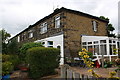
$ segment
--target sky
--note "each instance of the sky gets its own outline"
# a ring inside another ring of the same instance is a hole
[[[110,23],[112,23],[116,30],[113,32],[117,33],[118,31],[118,3],[120,0],[0,0],[0,29],[4,29],[13,36],[14,36],[26,28],[30,25],[31,25],[35,23],[44,17],[48,15],[54,11],[54,9],[64,7],[70,9],[79,11],[90,14],[96,16],[104,16],[109,18],[110,19]]]

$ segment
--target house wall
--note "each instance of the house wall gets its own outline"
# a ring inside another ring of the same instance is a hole
[[[47,19],[41,21],[37,24],[31,27],[30,25],[29,28],[23,32],[21,33],[17,36],[16,35],[16,39],[19,35],[20,37],[20,43],[22,44],[28,42],[33,42],[33,41],[42,39],[53,36],[58,35],[62,33],[63,33],[63,28],[64,24],[63,26],[64,20],[63,14],[64,15],[62,12],[59,13],[52,16]],[[41,26],[40,26],[42,23],[46,22],[47,22],[47,32],[42,34],[40,32]],[[60,28],[55,28],[55,18],[56,16],[60,16],[61,17],[60,21],[61,19],[60,25],[61,23]],[[32,38],[29,38],[29,31],[32,30],[33,36]]]
[[[35,25],[29,26],[29,28],[28,29],[20,33],[18,36],[20,36],[20,44],[22,44],[28,42],[34,42],[34,41],[43,39],[48,37],[52,37],[60,34],[63,33],[64,41],[63,40],[64,44],[64,56],[71,57],[71,56],[73,57],[77,56],[77,52],[80,50],[81,46],[81,36],[84,35],[100,36],[104,36],[107,35],[106,27],[107,23],[107,22],[104,21],[104,23],[102,20],[96,19],[92,16],[90,18],[90,16],[83,13],[75,14],[73,10],[73,12],[69,12],[69,10],[63,10],[56,12],[55,10],[54,14],[47,16],[47,18],[42,19],[34,24]],[[45,22],[49,23],[48,24],[48,31],[46,33],[42,34],[40,32],[41,24]],[[60,20],[60,28],[55,28],[55,17],[59,15],[61,17]],[[93,28],[92,21],[97,21],[98,25],[98,31],[96,32],[93,31]],[[33,30],[34,35],[33,36],[32,38],[27,37],[29,36],[29,30]],[[27,38],[23,38],[23,36],[25,37]],[[25,34],[27,35],[24,35]]]
[[[84,35],[100,36],[106,36],[107,34],[106,28],[107,24],[107,22],[103,22],[99,20],[88,17],[81,15],[76,14],[68,12],[65,13],[66,18],[65,23],[66,21],[66,26],[65,24],[63,31],[64,29],[64,43],[65,55],[69,57],[70,57],[70,55],[74,57],[77,56],[79,49],[80,51],[81,45],[81,36]],[[92,21],[96,21],[98,24],[98,31],[96,32],[94,32],[93,28]]]

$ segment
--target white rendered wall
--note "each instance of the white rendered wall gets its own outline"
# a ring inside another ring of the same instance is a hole
[[[61,35],[50,37],[39,40],[35,41],[36,42],[45,42],[44,46],[46,47],[50,46],[48,45],[48,41],[53,41],[53,47],[56,48],[58,47],[56,46],[60,46],[60,52],[61,50],[60,57],[61,55],[60,64],[61,65],[65,64],[64,63],[64,54],[63,41],[63,34],[62,33]]]

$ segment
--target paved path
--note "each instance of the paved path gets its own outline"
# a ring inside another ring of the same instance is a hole
[[[113,71],[117,68],[92,68],[97,74],[105,78],[108,77],[109,77],[109,72]],[[23,80],[31,80],[33,79],[29,79],[27,75],[29,75],[25,72],[21,72],[20,70],[16,71],[11,75],[11,78],[17,78]],[[89,71],[88,73],[89,68],[73,67],[70,67],[72,70],[81,74],[83,74],[91,76],[92,75]],[[60,74],[58,75],[53,75],[44,77],[43,79],[54,78],[60,78]],[[60,73],[60,70],[59,71]]]
[[[111,72],[115,70],[117,68],[92,68],[97,74],[105,78],[108,77],[109,77],[109,72]],[[72,67],[70,68],[76,72],[81,73],[79,74],[91,75],[89,76],[93,75],[89,72],[87,71],[91,68],[86,68],[76,67]]]

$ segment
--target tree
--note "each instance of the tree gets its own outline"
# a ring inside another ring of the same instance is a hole
[[[14,40],[11,40],[11,42],[9,42],[7,46],[7,50],[8,52],[6,53],[14,54],[18,53],[19,49],[17,40],[16,39],[12,39]]]
[[[109,21],[109,19],[104,17],[105,16],[100,16],[101,19]]]
[[[115,37],[115,33],[114,35],[113,32],[115,29],[111,23],[109,23],[107,27],[107,31],[108,37]],[[105,16],[101,16],[98,18],[102,18],[101,19],[109,21],[109,19],[104,17]]]
[[[3,29],[1,31],[0,29],[0,34],[2,38],[2,42],[1,40],[2,46],[2,53],[7,53],[7,43],[5,42],[7,42],[9,37],[10,37],[12,36]]]

